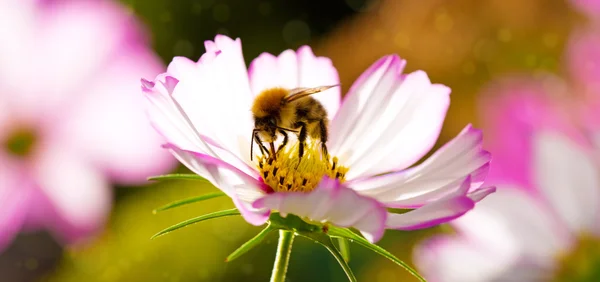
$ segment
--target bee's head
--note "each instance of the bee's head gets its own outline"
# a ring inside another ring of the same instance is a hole
[[[260,136],[259,136],[263,141],[268,142],[273,142],[276,138],[277,122],[274,116],[266,116],[262,117],[254,117],[255,123],[254,127]]]

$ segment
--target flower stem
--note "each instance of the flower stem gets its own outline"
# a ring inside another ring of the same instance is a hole
[[[294,236],[295,236],[293,232],[285,230],[280,230],[279,232],[280,234],[277,252],[271,277],[270,282],[284,282],[290,258],[291,252]]]

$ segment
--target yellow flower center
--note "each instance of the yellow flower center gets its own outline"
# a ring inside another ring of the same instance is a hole
[[[27,128],[18,128],[9,134],[8,138],[4,140],[4,147],[7,152],[13,156],[22,158],[28,156],[33,150],[36,143],[36,136],[34,131]]]
[[[265,183],[276,192],[288,192],[292,191],[309,192],[313,190],[325,175],[339,180],[342,182],[346,180],[344,178],[349,168],[340,165],[336,156],[329,160],[325,159],[321,153],[321,146],[314,143],[308,140],[302,158],[299,158],[299,143],[287,145],[276,153],[276,159],[271,158],[267,155],[258,157],[258,169]]]
[[[559,257],[560,266],[553,279],[553,281],[570,281],[574,282],[593,281],[600,281],[600,240],[591,236],[581,236],[576,245],[569,253],[561,254]]]

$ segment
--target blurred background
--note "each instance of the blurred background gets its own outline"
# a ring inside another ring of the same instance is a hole
[[[489,82],[499,77],[516,73],[535,75],[548,72],[562,74],[563,52],[571,30],[587,21],[566,2],[559,0],[427,0],[421,1],[399,0],[320,0],[290,1],[267,0],[120,0],[123,9],[135,16],[144,24],[152,47],[166,65],[174,56],[185,56],[195,60],[204,52],[203,42],[221,33],[242,39],[247,64],[262,52],[277,53],[309,43],[317,55],[330,57],[338,70],[344,91],[372,63],[383,55],[396,53],[408,61],[407,70],[425,69],[433,82],[445,84],[452,88],[451,105],[438,146],[453,137],[468,123],[478,125],[482,122],[477,110],[478,93]],[[191,217],[232,206],[228,199],[221,198],[153,215],[153,209],[171,201],[216,190],[208,185],[197,182],[175,181],[139,186],[116,187],[113,197],[114,202],[107,225],[92,240],[64,246],[44,231],[20,234],[0,256],[0,281],[268,281],[278,237],[273,233],[264,244],[233,262],[225,263],[224,258],[260,230],[233,216],[197,224],[154,240],[149,239],[151,235],[166,227]],[[299,237],[295,243],[287,281],[347,281],[343,272],[326,250]],[[407,273],[392,263],[357,246],[352,246],[352,259],[350,263],[360,281],[416,281]],[[388,231],[380,245],[404,260],[410,260],[413,245],[429,235],[444,231],[445,226],[414,232]]]

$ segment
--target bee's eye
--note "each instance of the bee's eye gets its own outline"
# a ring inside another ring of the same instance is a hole
[[[275,118],[270,118],[269,121],[270,124],[274,126],[276,125],[276,121]]]

